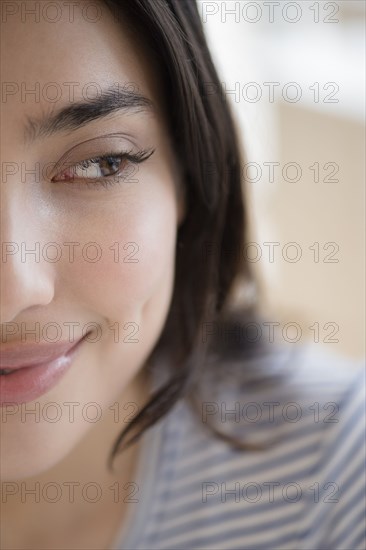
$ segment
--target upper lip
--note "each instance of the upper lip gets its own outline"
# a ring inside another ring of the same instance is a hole
[[[65,355],[83,339],[81,337],[79,340],[50,343],[28,343],[28,344],[20,342],[14,343],[15,342],[4,345],[0,344],[0,369],[17,369],[34,366],[41,364],[50,362]]]

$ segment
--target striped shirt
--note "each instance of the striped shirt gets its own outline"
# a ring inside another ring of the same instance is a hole
[[[362,365],[333,354],[318,344],[300,346],[295,360],[289,352],[289,373],[278,385],[272,384],[255,391],[250,383],[242,383],[228,374],[226,383],[219,384],[217,396],[202,401],[201,414],[197,414],[184,399],[180,400],[168,414],[144,434],[136,476],[138,502],[129,506],[127,519],[111,548],[125,550],[172,550],[176,549],[245,550],[304,549],[359,550],[366,548],[365,527],[365,449],[365,371]],[[209,419],[217,421],[216,425],[255,443],[274,443],[263,450],[248,450],[236,449],[214,436],[206,426]]]

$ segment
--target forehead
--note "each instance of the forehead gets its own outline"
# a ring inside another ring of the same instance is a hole
[[[116,17],[102,1],[94,2],[79,0],[75,2],[2,2],[1,33],[1,64],[2,110],[13,105],[17,107],[16,114],[12,111],[12,117],[27,114],[42,114],[48,107],[63,106],[71,101],[90,98],[98,94],[99,90],[118,85],[130,89],[137,90],[153,100],[159,97],[159,92],[156,88],[153,65],[148,57],[147,48],[131,29],[128,21],[121,16]],[[13,6],[11,10],[4,10],[5,4]],[[42,10],[42,6],[48,6],[48,10]],[[32,10],[31,4],[39,7]]]

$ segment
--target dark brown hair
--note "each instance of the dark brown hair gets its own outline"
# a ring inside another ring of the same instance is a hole
[[[243,307],[234,313],[229,304],[230,294],[237,280],[248,286],[254,282],[249,263],[239,255],[244,246],[247,228],[247,217],[244,205],[241,176],[241,158],[236,131],[230,111],[220,92],[221,86],[207,45],[195,0],[103,0],[112,12],[130,23],[148,45],[158,61],[167,104],[171,137],[183,170],[188,214],[178,230],[175,281],[172,301],[165,327],[148,360],[152,368],[157,368],[162,358],[171,365],[170,379],[154,393],[149,401],[121,433],[112,450],[111,458],[138,439],[144,431],[165,415],[180,398],[198,388],[197,383],[210,353],[224,364],[225,358],[237,356],[241,358],[241,367],[245,357],[257,352],[258,346],[241,338],[237,346],[202,337],[202,330],[209,322],[228,327],[238,321],[253,318],[255,309],[251,306]],[[125,443],[127,434],[137,429],[137,433]]]

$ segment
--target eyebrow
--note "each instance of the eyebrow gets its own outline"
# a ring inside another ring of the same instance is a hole
[[[134,91],[123,90],[112,88],[106,88],[95,98],[73,103],[57,111],[39,118],[27,117],[27,122],[25,126],[25,141],[29,142],[41,138],[50,136],[58,132],[78,129],[95,120],[106,117],[111,114],[121,111],[141,112],[154,110],[154,105],[151,100]]]

